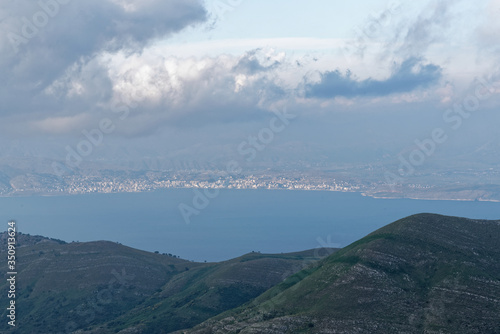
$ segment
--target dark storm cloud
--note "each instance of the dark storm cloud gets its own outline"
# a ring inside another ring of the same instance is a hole
[[[90,0],[82,1],[42,0],[37,2],[33,1],[8,1],[0,7],[1,15],[5,18],[2,22],[2,44],[8,43],[16,52],[16,48],[23,53],[37,51],[41,49],[53,50],[67,57],[77,57],[91,54],[102,49],[119,49],[136,45],[144,45],[152,39],[157,37],[161,37],[180,30],[188,25],[205,20],[205,11],[199,0],[156,0],[136,1]]]
[[[155,39],[163,37],[206,19],[206,11],[199,0],[125,0],[121,1],[105,0],[87,0],[83,1],[55,0],[25,1],[3,1],[0,7],[0,75],[2,79],[0,84],[1,114],[8,114],[38,111],[44,112],[61,107],[61,102],[45,96],[44,91],[53,81],[65,73],[69,68],[86,62],[102,51],[127,50],[132,53],[141,52],[143,47]],[[109,88],[109,82],[104,78],[98,82],[104,90]]]
[[[433,64],[422,65],[421,60],[416,58],[409,58],[395,68],[391,76],[385,80],[375,80],[370,78],[365,80],[359,81],[354,78],[351,72],[344,74],[337,70],[322,73],[320,82],[312,84],[305,84],[306,97],[313,98],[332,98],[341,96],[349,98],[361,96],[386,96],[395,93],[403,93],[410,92],[418,88],[425,88],[438,82],[442,74],[442,68]]]

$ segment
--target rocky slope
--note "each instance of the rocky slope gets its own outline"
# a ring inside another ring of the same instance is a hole
[[[250,303],[209,320],[191,330],[177,333],[382,333],[500,333],[500,250],[498,246],[500,239],[500,222],[450,217],[428,214],[420,214],[400,220],[373,233],[323,260],[315,267],[298,273],[266,292]]]

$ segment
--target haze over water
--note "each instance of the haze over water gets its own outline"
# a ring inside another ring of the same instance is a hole
[[[268,253],[293,252],[322,246],[329,247],[342,247],[389,223],[409,215],[425,212],[484,219],[500,219],[500,203],[486,202],[437,201],[399,199],[376,199],[365,197],[358,193],[272,190],[221,190],[220,195],[211,201],[208,207],[192,218],[190,224],[186,224],[177,208],[180,203],[192,203],[193,189],[168,189],[162,191],[139,193],[95,194],[53,197],[17,197],[0,199],[0,218],[6,223],[10,219],[17,219],[20,232],[62,239],[68,242],[77,241],[111,240],[139,249],[175,254],[185,259],[200,261],[217,261],[229,259],[253,251]]]

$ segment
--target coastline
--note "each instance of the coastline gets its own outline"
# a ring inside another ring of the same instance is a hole
[[[392,200],[397,199],[406,199],[428,201],[443,201],[476,202],[485,202],[500,203],[500,199],[490,198],[475,198],[443,197],[441,193],[435,193],[441,197],[426,196],[424,197],[401,193],[397,193],[393,196],[381,195],[378,193],[371,193],[361,190],[347,190],[325,189],[309,188],[259,187],[207,187],[185,186],[181,186],[177,187],[161,187],[150,189],[133,190],[111,191],[79,191],[72,192],[68,191],[50,192],[32,192],[26,191],[18,192],[14,192],[6,194],[0,194],[0,198],[42,197],[47,197],[70,196],[92,194],[109,194],[132,193],[145,193],[171,189],[208,189],[231,190],[266,190],[297,191],[342,192],[340,193],[358,193],[362,196],[377,199],[388,199]]]
[[[492,199],[486,199],[456,198],[441,198],[425,197],[405,196],[401,197],[393,196],[378,196],[374,194],[373,195],[364,193],[360,193],[363,195],[361,196],[369,197],[377,199],[410,199],[415,200],[438,201],[451,201],[474,202],[476,201],[481,202],[489,202],[500,203],[500,200]]]

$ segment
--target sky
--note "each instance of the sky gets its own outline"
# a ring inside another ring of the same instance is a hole
[[[156,158],[188,160],[223,161],[235,156],[248,162],[275,158],[287,161],[332,162],[390,162],[427,140],[439,141],[434,130],[441,129],[446,140],[437,143],[442,159],[458,159],[463,152],[489,152],[483,163],[498,163],[490,158],[499,154],[498,130],[500,95],[499,48],[500,32],[500,0],[405,1],[257,0],[43,0],[39,1],[4,0],[0,6],[0,159],[35,157],[57,161],[71,168],[80,168],[84,162],[110,160],[121,161]],[[80,159],[68,159],[69,152],[77,152]]]

